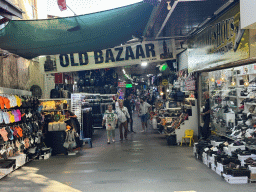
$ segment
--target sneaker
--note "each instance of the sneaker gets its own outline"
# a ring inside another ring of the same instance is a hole
[[[134,131],[132,131],[132,133],[137,133]]]
[[[145,130],[140,131],[143,132],[145,132]]]
[[[119,141],[123,141],[123,139],[119,139]]]
[[[125,138],[125,140],[128,140],[128,138]]]
[[[108,141],[107,144],[110,144],[110,141]]]
[[[115,143],[115,140],[112,140],[113,143]]]

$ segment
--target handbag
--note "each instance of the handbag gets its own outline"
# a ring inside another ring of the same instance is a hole
[[[75,133],[73,129],[72,131],[67,131],[66,134],[66,139],[63,145],[64,147],[68,149],[71,148],[76,148],[77,144],[76,143],[75,137]]]

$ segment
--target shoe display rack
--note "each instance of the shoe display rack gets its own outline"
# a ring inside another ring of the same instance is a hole
[[[245,184],[255,182],[256,178],[256,150],[247,148],[244,142],[234,141],[225,137],[219,136],[212,136],[206,140],[200,140],[194,144],[193,152],[196,159],[201,160],[203,163],[220,176],[227,182],[231,184]]]
[[[236,140],[240,140],[245,141],[247,146],[251,148],[255,148],[256,144],[256,65],[248,65],[246,66],[238,67],[219,71],[209,72],[208,77],[210,99],[211,109],[211,124],[212,130],[216,132],[219,135],[224,136],[230,139]]]

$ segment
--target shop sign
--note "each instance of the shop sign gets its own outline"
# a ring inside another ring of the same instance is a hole
[[[168,84],[168,80],[167,79],[163,79],[162,81],[162,85],[165,86],[169,85]]]
[[[172,48],[170,40],[165,40],[163,41],[147,41],[130,45],[126,45],[92,52],[74,53],[56,55],[40,56],[39,59],[41,70],[46,73],[56,73],[77,71],[98,69],[103,68],[107,68],[123,66],[138,64],[145,61],[149,63],[151,62],[155,62],[175,59],[176,55],[173,54]]]
[[[118,87],[126,87],[126,83],[124,82],[118,82]]]
[[[188,40],[188,71],[191,72],[198,71],[211,68],[222,65],[232,62],[240,60],[249,58],[249,31],[241,29],[240,14],[240,5],[238,4],[220,17],[208,25],[200,32],[194,37]]]

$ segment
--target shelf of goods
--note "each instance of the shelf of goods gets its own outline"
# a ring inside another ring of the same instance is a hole
[[[13,93],[11,89],[2,89],[8,93],[0,94],[0,99],[4,99],[4,104],[1,106],[0,113],[6,117],[0,123],[0,179],[4,177],[14,171],[28,162],[36,158],[41,159],[45,159],[49,158],[51,153],[51,149],[47,148],[42,145],[42,119],[41,115],[38,111],[39,102],[37,98],[32,97],[30,92],[15,90]]]
[[[99,94],[79,93],[74,93],[76,94],[71,94],[71,111],[77,115],[78,119],[81,124],[81,130],[86,130],[85,127],[87,127],[87,123],[83,118],[83,112],[85,109],[88,113],[90,111],[92,114],[92,118],[93,120],[92,124],[93,128],[102,128],[102,121],[103,115],[109,104],[114,104],[113,101],[113,97],[117,98],[116,97],[117,94]]]

